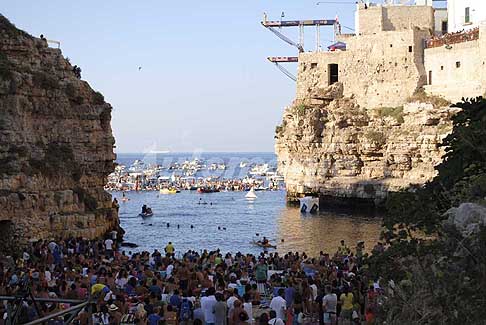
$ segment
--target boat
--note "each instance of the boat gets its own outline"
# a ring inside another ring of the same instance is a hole
[[[256,196],[255,191],[253,187],[252,187],[249,192],[245,195],[245,198],[250,200],[255,199],[257,198],[257,194]]]
[[[143,218],[150,217],[154,216],[153,215],[153,212],[148,212],[144,213],[140,213],[139,216]]]
[[[267,187],[261,186],[259,186],[253,189],[256,191],[266,191],[270,188]]]
[[[199,187],[197,190],[198,193],[211,193],[220,192],[220,190],[219,189],[207,188],[203,187]]]
[[[166,195],[169,194],[175,194],[180,192],[181,191],[173,188],[163,188],[159,190],[159,193],[162,194]]]

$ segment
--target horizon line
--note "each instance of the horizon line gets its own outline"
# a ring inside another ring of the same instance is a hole
[[[178,151],[158,152],[115,152],[115,154],[160,154],[165,155],[177,153],[190,153],[192,154],[196,152],[199,153],[271,153],[275,154],[275,152],[273,151],[198,151],[194,150],[196,151]]]

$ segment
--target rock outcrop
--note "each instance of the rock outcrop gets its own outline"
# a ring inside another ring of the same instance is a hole
[[[444,217],[447,218],[444,223],[447,225],[451,225],[455,227],[464,237],[469,237],[479,233],[481,228],[486,226],[486,207],[475,203],[463,203],[458,207],[454,207],[445,212]]]
[[[114,169],[114,139],[110,125],[112,108],[99,93],[90,88],[89,84],[76,76],[69,61],[63,57],[59,49],[49,48],[45,40],[35,38],[16,28],[5,17],[0,16],[0,232],[0,250],[8,249],[8,243],[17,245],[28,240],[74,236],[94,238],[118,227],[118,210],[112,207],[111,195],[103,190],[107,175]]]
[[[342,203],[344,198],[348,198],[355,202],[362,200],[366,202],[377,203],[383,200],[389,191],[395,191],[415,185],[420,185],[433,178],[436,173],[434,166],[441,162],[443,150],[438,146],[442,140],[452,129],[451,117],[459,109],[418,102],[409,103],[399,107],[368,109],[359,106],[354,98],[343,98],[342,85],[336,83],[326,89],[316,89],[305,100],[296,100],[293,105],[285,109],[282,125],[276,128],[276,151],[279,163],[279,171],[284,175],[287,188],[288,200],[293,201],[303,195],[318,195],[322,198],[339,198]]]

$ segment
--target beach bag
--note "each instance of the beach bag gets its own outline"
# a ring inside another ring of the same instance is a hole
[[[185,299],[184,299],[181,305],[180,318],[180,319],[185,321],[190,320],[191,316],[191,306],[189,300]]]

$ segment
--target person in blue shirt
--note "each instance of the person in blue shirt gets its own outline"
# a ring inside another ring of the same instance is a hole
[[[158,325],[160,320],[162,320],[162,318],[160,314],[161,313],[161,309],[160,307],[156,307],[155,309],[154,307],[153,313],[149,314],[148,319],[148,325]]]
[[[173,295],[170,297],[169,301],[170,305],[171,305],[176,308],[179,309],[181,304],[181,299],[179,295],[179,291],[177,290],[175,290]]]
[[[157,279],[152,279],[152,284],[149,288],[149,290],[150,292],[155,294],[156,296],[160,296],[162,294],[162,290],[161,289],[157,284]]]

